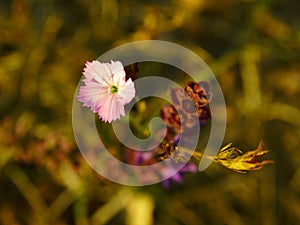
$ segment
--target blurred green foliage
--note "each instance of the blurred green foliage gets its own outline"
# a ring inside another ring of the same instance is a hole
[[[0,4],[0,219],[0,225],[37,224],[81,224],[126,224],[130,225],[157,224],[274,225],[279,224],[300,225],[300,112],[299,108],[300,88],[300,2],[295,0],[220,0],[169,0],[144,2],[133,0],[77,0],[73,1],[3,0]],[[231,142],[243,149],[253,149],[262,138],[270,150],[270,156],[276,163],[261,170],[244,175],[234,173],[217,165],[211,165],[206,171],[196,174],[186,174],[184,184],[175,184],[168,190],[162,188],[160,184],[139,188],[126,187],[112,183],[100,177],[87,165],[76,147],[72,132],[71,121],[72,103],[76,87],[85,61],[95,59],[106,51],[123,43],[145,39],[158,39],[178,43],[197,53],[210,67],[216,76],[223,90],[227,105],[228,119],[224,144]]]

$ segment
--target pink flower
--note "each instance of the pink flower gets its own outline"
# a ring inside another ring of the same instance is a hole
[[[128,103],[132,100],[135,95],[135,89],[134,84],[130,78],[125,82],[125,71],[123,66],[120,61],[111,61],[111,63],[102,63],[98,61],[93,61],[91,62],[86,62],[83,72],[84,77],[83,81],[85,85],[80,87],[79,93],[77,97],[79,101],[83,103],[83,106],[89,107],[94,113],[98,113],[99,117],[105,122],[110,122],[117,119],[120,119],[120,115],[124,116],[125,114],[124,105]]]

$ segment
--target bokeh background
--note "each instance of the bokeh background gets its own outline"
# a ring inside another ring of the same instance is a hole
[[[191,225],[279,225],[283,224],[300,225],[300,86],[300,2],[295,0],[157,0],[146,2],[134,0],[69,0],[65,1],[51,0],[1,0],[0,9],[0,225],[35,225],[53,224],[57,225],[74,224],[78,225],[115,224],[140,225],[160,224]],[[198,54],[214,72],[223,90],[227,106],[228,119],[224,145],[231,142],[243,150],[254,149],[262,139],[270,150],[267,157],[275,160],[275,164],[267,166],[260,170],[244,174],[236,173],[213,163],[206,171],[195,174],[186,174],[182,184],[172,184],[167,190],[159,184],[139,188],[122,186],[106,180],[95,173],[85,162],[76,146],[72,133],[71,116],[73,98],[85,61],[95,59],[108,50],[123,43],[147,39],[156,39],[169,41],[183,45]]]

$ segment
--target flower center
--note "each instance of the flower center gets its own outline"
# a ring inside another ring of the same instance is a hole
[[[118,91],[118,87],[114,85],[111,85],[110,88],[110,93],[113,94],[117,93]]]

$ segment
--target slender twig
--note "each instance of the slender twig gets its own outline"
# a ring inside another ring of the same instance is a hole
[[[201,152],[188,149],[183,147],[179,147],[179,151],[182,152],[186,153],[190,155],[194,158],[198,160],[202,159],[200,158],[202,157],[213,160],[214,162],[215,158],[214,156],[206,155]]]

